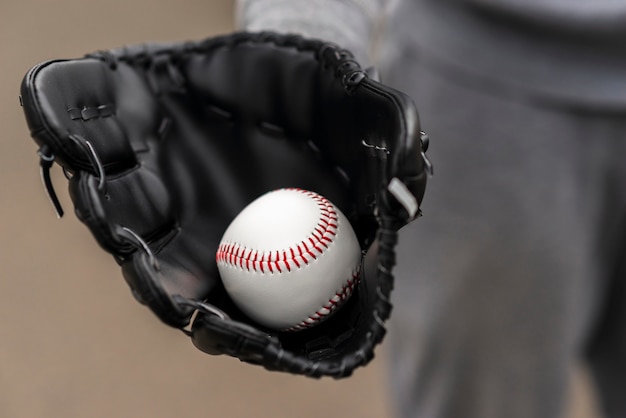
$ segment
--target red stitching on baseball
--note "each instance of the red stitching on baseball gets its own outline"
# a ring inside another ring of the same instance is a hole
[[[309,237],[289,249],[290,257],[283,249],[283,260],[280,259],[279,250],[276,250],[276,258],[272,259],[271,252],[262,254],[259,260],[257,250],[249,249],[236,243],[223,243],[219,245],[216,255],[217,263],[239,266],[249,271],[265,273],[267,269],[271,274],[275,271],[282,272],[280,264],[282,262],[290,272],[291,270],[290,261],[298,268],[309,263],[323,253],[328,246],[336,235],[338,215],[329,200],[313,192],[295,188],[287,188],[286,190],[295,191],[305,194],[316,202],[320,211],[320,217]]]
[[[282,331],[287,332],[302,330],[311,327],[316,323],[321,321],[331,314],[339,305],[353,293],[354,289],[360,281],[360,266],[357,266],[357,270],[352,273],[352,277],[347,279],[346,283],[342,287],[335,295],[335,296],[327,301],[322,307],[307,318],[296,325],[282,330]]]

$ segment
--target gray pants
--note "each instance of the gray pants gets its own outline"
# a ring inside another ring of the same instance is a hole
[[[396,291],[392,294],[395,307],[390,322],[391,389],[400,416],[426,418],[556,418],[562,415],[572,367],[582,360],[589,362],[607,416],[626,418],[626,264],[626,115],[573,110],[517,100],[487,92],[435,68],[425,68],[416,62],[388,71],[385,80],[410,94],[417,103],[424,129],[432,136],[429,154],[435,169],[422,207],[425,216],[403,230],[399,247]]]

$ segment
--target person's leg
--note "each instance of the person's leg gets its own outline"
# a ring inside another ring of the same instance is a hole
[[[603,214],[597,198],[603,163],[611,152],[598,147],[590,127],[576,115],[486,94],[429,69],[401,67],[415,77],[399,87],[415,98],[424,128],[432,138],[429,154],[436,171],[428,186],[423,206],[424,216],[402,231],[398,251],[397,284],[392,301],[395,306],[390,322],[391,388],[399,416],[426,418],[529,418],[556,418],[562,413],[571,370],[595,311],[597,297],[603,287],[597,257],[597,228]]]
[[[618,126],[619,134],[611,148],[614,153],[610,180],[606,184],[606,226],[603,231],[601,245],[601,258],[605,263],[605,276],[611,280],[604,296],[604,304],[596,323],[593,334],[590,336],[587,357],[592,377],[597,386],[600,407],[606,418],[617,418],[626,417],[626,397],[623,392],[626,387],[626,162],[626,115],[623,115]]]

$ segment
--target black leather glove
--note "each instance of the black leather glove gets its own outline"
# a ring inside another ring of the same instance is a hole
[[[344,377],[373,358],[375,345],[382,341],[391,307],[389,297],[393,283],[394,248],[398,228],[417,218],[430,166],[425,155],[427,143],[420,129],[417,111],[409,97],[369,78],[347,51],[322,41],[272,33],[236,33],[197,42],[137,45],[94,53],[78,59],[47,61],[32,68],[24,78],[21,90],[23,107],[31,134],[38,145],[44,182],[57,209],[62,214],[48,172],[54,161],[65,170],[76,215],[90,230],[102,248],[114,256],[135,296],[165,323],[185,331],[199,349],[211,354],[227,354],[270,369],[305,375]],[[225,292],[216,267],[215,254],[221,236],[232,219],[251,201],[267,191],[283,187],[296,187],[317,192],[334,202],[351,221],[365,256],[361,282],[352,298],[335,316],[319,326],[299,332],[283,333],[265,329],[244,316],[233,304]]]

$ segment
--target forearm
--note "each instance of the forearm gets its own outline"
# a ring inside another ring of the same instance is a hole
[[[372,64],[375,59],[376,44],[383,26],[396,0],[237,0],[236,23],[239,29],[254,31],[267,30],[302,34],[303,36],[327,40],[352,51],[360,63],[365,66]]]

